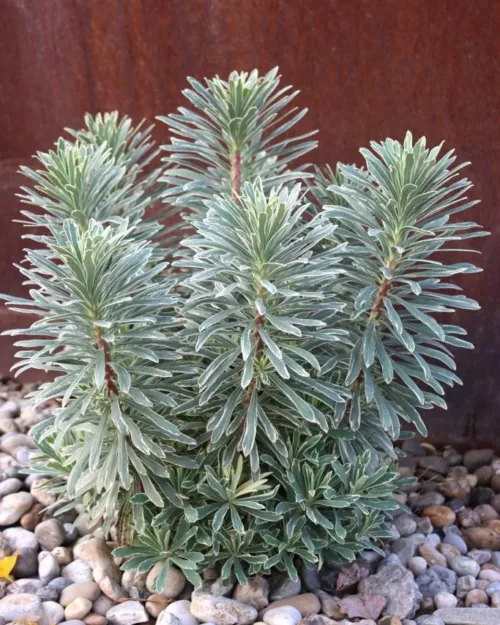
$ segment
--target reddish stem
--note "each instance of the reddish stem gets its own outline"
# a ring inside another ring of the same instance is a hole
[[[99,349],[104,351],[105,367],[105,378],[107,394],[109,396],[112,394],[118,395],[118,390],[116,385],[114,381],[114,373],[109,361],[109,347],[105,340],[103,339],[102,335],[102,331],[99,327],[97,330],[97,345]]]
[[[232,155],[231,170],[231,195],[233,200],[236,201],[240,193],[241,185],[241,151],[235,150]]]

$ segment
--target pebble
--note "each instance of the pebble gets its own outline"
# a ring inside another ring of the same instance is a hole
[[[4,497],[11,494],[18,492],[21,488],[23,483],[17,478],[13,477],[7,479],[0,483],[0,498]]]
[[[469,591],[475,589],[476,585],[476,580],[473,576],[467,575],[469,576],[464,576],[457,579],[456,594],[459,599],[464,599],[467,595]]]
[[[265,625],[297,625],[301,618],[301,613],[294,607],[287,605],[282,605],[284,606],[274,608],[267,611],[263,618]]]
[[[35,594],[21,593],[8,595],[0,600],[0,615],[9,621],[33,621],[38,622],[42,614],[41,605],[41,601]]]
[[[247,583],[243,585],[237,584],[232,597],[237,600],[250,605],[259,610],[265,608],[269,603],[269,582],[263,577],[249,577]]]
[[[491,560],[492,555],[490,551],[485,550],[473,549],[467,554],[469,558],[474,559],[479,565],[483,565],[487,563]]]
[[[446,557],[430,544],[429,543],[425,543],[419,547],[418,552],[425,560],[430,566],[436,564],[442,566],[446,566],[447,564]]]
[[[273,601],[295,596],[301,592],[301,582],[299,578],[295,581],[290,579],[286,573],[276,574],[271,580],[270,599]]]
[[[500,582],[493,582],[488,584],[488,585],[485,589],[487,595],[491,597],[492,594],[496,592],[500,592]]]
[[[3,532],[3,536],[6,540],[10,549],[11,553],[18,551],[18,559],[12,573],[14,577],[31,577],[37,574],[38,568],[38,560],[37,555],[39,548],[38,541],[33,533],[20,527],[7,528]]]
[[[146,611],[153,617],[156,618],[164,611],[168,604],[168,599],[162,595],[156,594],[151,594],[145,604]]]
[[[163,589],[157,589],[153,587],[154,582],[164,566],[164,562],[160,562],[151,569],[146,580],[146,587],[150,593],[156,592],[170,599],[178,597],[185,587],[186,580],[182,572],[178,569],[170,566]]]
[[[495,570],[483,568],[480,572],[479,575],[479,579],[488,581],[489,582],[500,582],[500,572]]]
[[[106,575],[118,583],[121,578],[121,573],[113,560],[110,549],[104,540],[100,538],[92,537],[79,542],[73,549],[73,554],[75,559],[80,559],[87,563],[93,571],[99,569],[101,577]]]
[[[59,564],[55,558],[51,553],[47,552],[41,552],[38,556],[38,575],[43,584],[46,585],[55,578],[59,576],[60,570]]]
[[[40,625],[50,625],[57,624],[64,620],[64,608],[58,603],[54,601],[46,601],[41,604],[41,621]]]
[[[88,564],[84,561],[80,559],[77,559],[72,562],[68,563],[63,570],[63,575],[69,579],[74,583],[88,582],[93,581],[92,570]]]
[[[172,603],[167,607],[165,611],[174,615],[179,621],[183,625],[198,625],[198,621],[191,613],[191,601],[187,600],[180,600]]]
[[[457,576],[455,572],[445,567],[438,565],[432,565],[429,569],[420,575],[415,579],[420,591],[424,597],[433,597],[440,592],[445,592],[454,593],[456,588],[457,580]]]
[[[149,620],[148,616],[143,605],[136,601],[126,601],[109,609],[106,614],[108,621],[114,625],[134,625],[140,623],[144,623]]]
[[[417,610],[421,595],[420,591],[415,581],[412,573],[399,564],[387,563],[383,563],[376,574],[365,578],[361,581],[358,587],[358,593],[361,595],[381,595],[386,597],[386,602],[382,613],[402,619],[407,617],[411,618]]]
[[[464,530],[464,535],[467,541],[475,548],[491,550],[500,550],[500,529],[496,526],[491,527],[471,527]]]
[[[473,472],[485,465],[488,465],[493,459],[494,455],[494,451],[491,449],[473,449],[465,452],[463,459],[463,463],[469,472]]]
[[[321,604],[319,599],[314,593],[305,593],[296,596],[274,601],[264,608],[259,613],[260,617],[264,616],[267,611],[286,605],[287,606],[292,606],[298,610],[303,618],[304,617],[314,614],[318,614],[321,609]]]
[[[79,597],[75,599],[65,608],[64,613],[66,620],[77,619],[82,619],[89,613],[92,608],[92,601],[83,597]]]
[[[71,563],[73,558],[71,549],[67,547],[57,547],[50,552],[53,554],[56,559],[59,565],[66,565]]]
[[[93,609],[95,613],[105,616],[108,610],[112,608],[114,604],[109,598],[104,595],[100,595],[93,603]]]
[[[490,596],[490,602],[492,607],[495,608],[500,608],[500,591],[494,591]]]
[[[471,576],[476,577],[478,576],[480,569],[479,564],[474,560],[465,556],[457,556],[451,560],[450,564],[450,568],[456,572],[459,577],[471,575]]]
[[[458,601],[457,597],[452,594],[448,592],[438,592],[434,597],[434,604],[437,609],[444,608],[451,608],[456,607]]]
[[[434,491],[430,491],[419,496],[417,500],[413,503],[413,508],[417,510],[422,510],[428,507],[433,506],[439,506],[445,503],[445,497],[440,492]]]
[[[197,592],[192,595],[191,610],[191,614],[198,620],[204,623],[213,622],[219,625],[249,625],[257,619],[257,610],[251,606],[245,604],[235,600],[224,597],[218,597],[205,593]]]
[[[423,510],[423,515],[429,518],[433,526],[437,528],[442,528],[448,525],[452,525],[456,519],[456,515],[454,511],[450,508],[446,506],[442,505],[435,505],[427,507]]]
[[[107,625],[107,619],[106,617],[96,613],[90,613],[85,617],[83,621],[84,621],[85,625]]]
[[[93,602],[97,599],[100,594],[99,586],[94,582],[85,582],[81,583],[74,583],[64,588],[61,593],[60,598],[60,602],[63,607],[67,606],[75,599],[81,597],[89,600]]]
[[[420,556],[415,556],[410,558],[407,566],[410,571],[416,576],[424,572],[427,568],[427,563],[426,559]]]
[[[33,498],[30,493],[23,491],[7,495],[0,499],[0,526],[7,526],[12,525],[18,521],[25,512],[27,512],[34,502]]]
[[[470,607],[471,605],[478,604],[488,604],[488,597],[486,593],[482,590],[475,588],[477,589],[470,590],[465,599],[465,603],[466,607]]]
[[[494,507],[488,504],[484,504],[482,505],[477,505],[474,510],[479,516],[482,523],[486,524],[492,521],[500,518],[499,514]]]
[[[61,546],[65,539],[65,534],[62,525],[55,519],[47,519],[49,520],[43,521],[36,526],[34,533],[40,545],[49,551],[57,547]]]
[[[464,555],[468,553],[468,548],[466,543],[460,534],[458,528],[454,526],[445,529],[443,543],[451,545],[455,547],[459,550],[460,554]]]

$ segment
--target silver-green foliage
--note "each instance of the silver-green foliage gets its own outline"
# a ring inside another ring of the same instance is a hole
[[[5,297],[13,309],[37,314],[39,320],[22,333],[19,370],[31,367],[56,373],[56,379],[41,386],[33,401],[58,400],[53,417],[33,430],[40,454],[30,471],[46,475],[62,509],[82,501],[94,518],[116,524],[118,538],[128,544],[115,552],[126,559],[124,567],[145,571],[163,562],[156,588],[160,590],[171,566],[179,567],[195,585],[204,567],[220,564],[223,578],[262,574],[278,567],[295,579],[297,562],[351,559],[389,535],[384,526],[385,513],[398,507],[393,492],[403,484],[393,466],[398,454],[393,442],[410,435],[400,429],[403,420],[426,432],[419,411],[444,404],[442,386],[457,383],[452,347],[470,347],[461,328],[442,322],[442,315],[458,308],[475,309],[478,304],[461,295],[452,277],[478,270],[468,262],[443,263],[444,254],[459,241],[484,234],[473,222],[457,222],[453,215],[475,204],[464,197],[471,183],[459,179],[452,152],[443,156],[408,135],[403,144],[389,140],[362,151],[367,167],[339,166],[339,171],[290,169],[292,161],[315,147],[308,134],[296,138],[290,132],[306,113],[288,106],[296,94],[280,87],[276,69],[265,75],[232,72],[227,82],[215,77],[204,85],[194,80],[185,94],[193,107],[164,118],[173,134],[161,178],[151,167],[157,153],[148,132],[113,114],[86,118],[86,128],[58,141],[55,151],[38,155],[41,170],[22,169],[36,187],[24,189],[23,199],[38,210],[24,211],[25,223],[40,229],[30,236],[41,248],[28,251],[22,271],[31,290],[28,298]],[[177,223],[164,228],[148,216],[160,194],[170,217],[185,212],[181,247]],[[166,254],[177,258],[167,272]]]

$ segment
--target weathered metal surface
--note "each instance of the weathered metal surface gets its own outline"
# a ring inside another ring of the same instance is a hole
[[[299,102],[311,110],[301,125],[303,130],[320,128],[320,146],[313,157],[315,162],[358,161],[358,147],[389,136],[401,139],[408,128],[418,136],[424,134],[433,145],[445,138],[447,147],[455,147],[461,159],[473,161],[469,173],[482,204],[469,215],[495,234],[480,243],[485,273],[467,277],[462,284],[483,306],[481,313],[460,313],[456,318],[467,327],[477,350],[459,355],[458,366],[466,386],[449,394],[449,413],[437,412],[427,417],[434,438],[493,441],[500,433],[498,375],[500,351],[500,316],[497,312],[500,294],[498,201],[500,173],[500,75],[498,63],[500,48],[500,3],[422,0],[313,0],[90,0],[3,0],[0,4],[0,122],[0,214],[2,291],[20,293],[18,274],[10,265],[21,258],[20,227],[10,223],[19,206],[13,194],[19,181],[14,173],[16,164],[27,161],[36,150],[47,150],[66,126],[80,126],[83,113],[118,109],[137,119],[168,113],[181,104],[186,74],[201,78],[218,73],[225,76],[232,68],[267,70],[278,64],[285,80],[303,91]],[[3,365],[13,357],[9,339],[1,339]],[[0,313],[0,327],[20,323]],[[159,141],[167,140],[164,126],[154,132]]]

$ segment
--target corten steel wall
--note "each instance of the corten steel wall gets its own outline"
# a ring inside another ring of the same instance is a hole
[[[218,73],[224,76],[233,68],[267,70],[279,64],[285,83],[292,83],[302,91],[299,104],[311,109],[300,129],[320,128],[320,146],[313,156],[314,162],[359,161],[358,148],[389,136],[401,139],[408,128],[418,136],[425,134],[432,145],[446,138],[447,146],[456,148],[461,159],[473,161],[468,174],[475,184],[474,195],[483,201],[468,217],[482,223],[494,235],[480,241],[484,273],[467,277],[462,283],[484,308],[480,313],[459,313],[456,320],[466,325],[477,350],[458,354],[458,366],[466,386],[449,394],[449,413],[440,411],[426,417],[434,438],[493,441],[500,433],[500,394],[497,390],[497,364],[500,354],[500,323],[497,308],[500,291],[498,204],[500,181],[500,92],[498,55],[500,50],[500,3],[493,0],[213,0],[0,0],[0,203],[0,258],[1,292],[22,293],[13,262],[22,258],[21,227],[11,223],[20,207],[13,194],[20,182],[15,170],[37,150],[48,150],[65,126],[79,127],[84,113],[118,109],[137,119],[168,113],[184,102],[181,93],[187,74],[200,78]],[[0,346],[2,373],[12,361],[11,341],[4,338]],[[21,323],[3,310],[0,319],[1,328]],[[156,127],[157,140],[167,140],[164,128]]]

